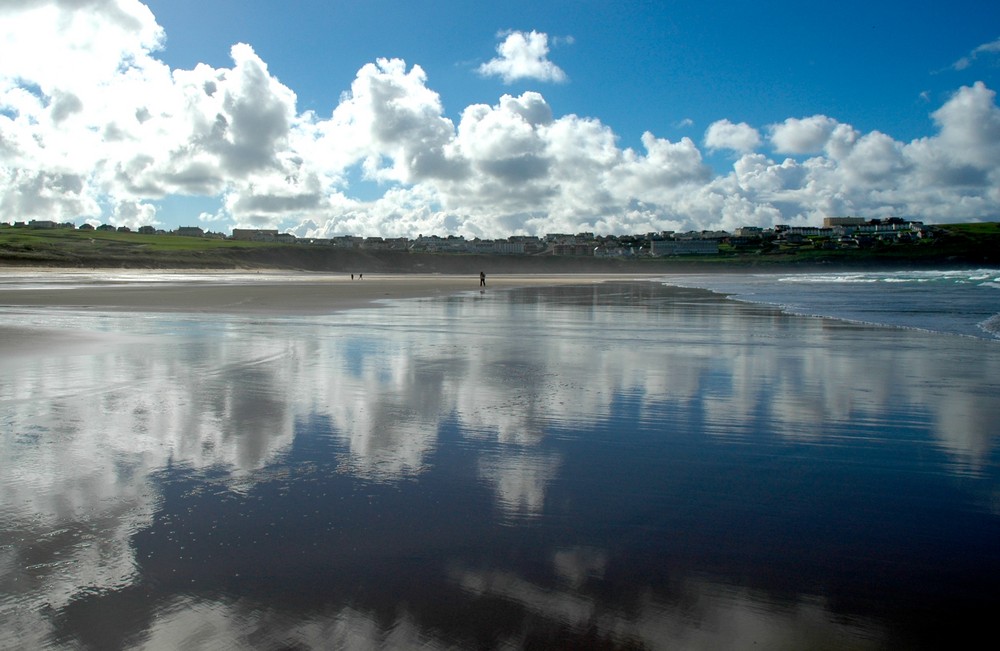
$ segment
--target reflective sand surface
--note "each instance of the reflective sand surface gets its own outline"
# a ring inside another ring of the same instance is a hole
[[[601,286],[536,288],[413,301],[328,315],[274,316],[82,311],[21,307],[2,310],[5,352],[0,363],[0,648],[546,648],[912,648],[938,645],[990,627],[1000,599],[1000,497],[996,438],[1000,421],[1000,347],[995,342],[802,318],[651,283],[612,283]]]

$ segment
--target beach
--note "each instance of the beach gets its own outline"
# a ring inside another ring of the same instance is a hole
[[[604,274],[488,274],[485,287],[480,287],[478,275],[401,274],[314,274],[287,272],[149,271],[119,270],[76,272],[54,269],[0,271],[0,306],[42,306],[101,310],[179,311],[238,314],[320,314],[368,305],[378,301],[442,296],[469,291],[489,291],[523,287],[597,283],[612,279],[654,277],[635,274],[617,276]]]
[[[514,648],[559,644],[576,648],[941,648],[955,633],[988,632],[1000,585],[997,434],[1000,346],[986,339],[785,313],[772,306],[734,301],[698,288],[669,286],[648,277],[488,275],[484,292],[477,277],[342,275],[105,272],[0,278],[0,423],[0,540],[3,557],[0,646],[44,649],[229,647]]]
[[[318,315],[368,306],[391,300],[441,297],[463,292],[498,291],[514,288],[596,283],[606,281],[610,276],[595,274],[520,275],[508,274],[487,276],[487,287],[480,287],[478,276],[427,274],[311,274],[287,272],[221,272],[213,270],[161,271],[123,270],[96,270],[81,272],[47,268],[0,270],[0,307],[123,312],[177,312],[238,315]],[[82,336],[71,331],[46,328],[44,323],[25,331],[0,322],[0,353],[25,355],[58,347],[62,351]]]

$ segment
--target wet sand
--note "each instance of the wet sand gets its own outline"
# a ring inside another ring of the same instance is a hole
[[[124,647],[177,648],[197,630],[206,647],[280,647],[315,629],[316,646],[339,644],[329,632],[350,629],[354,646],[473,647],[487,639],[511,648],[564,640],[564,646],[667,646],[798,648],[941,648],[954,630],[987,630],[998,592],[995,431],[1000,356],[992,342],[794,316],[702,292],[639,282],[595,287],[604,280],[639,280],[643,276],[493,276],[482,299],[476,276],[349,276],[267,273],[110,273],[0,276],[0,419],[5,429],[0,482],[8,544],[10,626],[0,630],[2,648]],[[410,302],[393,309],[353,310],[377,300],[457,295],[469,300]]]
[[[439,297],[468,292],[501,291],[520,287],[594,284],[610,280],[652,279],[656,276],[579,274],[541,275],[506,274],[487,275],[487,287],[480,287],[478,275],[400,274],[366,274],[362,277],[339,274],[316,274],[296,272],[142,271],[101,270],[82,272],[42,269],[0,270],[0,310],[48,308],[60,311],[161,313],[166,312],[201,314],[276,316],[285,315],[317,315],[377,305],[379,301]],[[53,322],[51,327],[20,328],[0,322],[0,354],[20,357],[43,354],[60,354],[89,345],[100,344],[106,335],[63,328]]]
[[[605,274],[521,275],[488,275],[486,288],[480,287],[478,276],[453,275],[385,274],[367,274],[360,278],[341,274],[265,273],[259,274],[207,272],[173,273],[114,272],[105,276],[100,273],[32,272],[0,272],[0,307],[51,307],[88,310],[182,312],[233,314],[319,314],[372,305],[381,300],[444,296],[462,292],[502,290],[519,287],[598,283],[611,279],[623,280],[639,278],[635,275],[610,277]]]

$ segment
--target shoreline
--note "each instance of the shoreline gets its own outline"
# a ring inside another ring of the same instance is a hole
[[[488,274],[486,288],[480,287],[478,274],[398,274],[370,273],[361,278],[342,273],[298,272],[280,270],[263,272],[204,270],[162,271],[144,270],[21,270],[12,274],[0,269],[0,308],[52,308],[86,310],[214,313],[220,314],[309,315],[326,314],[354,308],[376,306],[379,301],[439,297],[468,292],[504,290],[535,286],[583,285],[615,280],[651,281],[663,274],[608,274],[586,273],[549,274]]]
[[[531,287],[550,288],[600,284],[606,282],[654,282],[661,274],[487,274],[487,287],[479,287],[479,275],[435,274],[368,274],[352,280],[350,275],[279,270],[269,272],[202,270],[165,271],[145,270],[20,270],[12,274],[0,268],[0,314],[22,314],[28,321],[16,318],[0,324],[0,358],[11,360],[74,354],[120,344],[124,335],[65,327],[65,318],[78,314],[168,314],[231,317],[270,317],[324,316],[352,310],[379,307],[382,301],[433,299],[480,292],[501,292]]]

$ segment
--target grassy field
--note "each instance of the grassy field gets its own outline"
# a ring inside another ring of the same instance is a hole
[[[44,266],[189,266],[193,264],[215,267],[231,267],[239,258],[241,253],[274,245],[262,243],[178,236],[62,229],[37,229],[8,227],[0,229],[0,263],[24,265],[36,264]]]
[[[131,232],[87,231],[64,229],[39,229],[6,227],[0,229],[0,247],[9,248],[21,247],[34,250],[57,250],[75,249],[93,251],[128,251],[165,252],[213,250],[223,248],[243,248],[258,247],[267,244],[263,243],[170,235],[139,234]]]
[[[775,247],[765,250],[735,250],[723,244],[719,254],[619,260],[572,257],[411,253],[404,251],[347,250],[303,243],[285,244],[165,235],[0,226],[0,266],[26,266],[131,268],[288,269],[323,271],[354,271],[468,273],[483,267],[499,272],[643,271],[651,273],[690,270],[702,271],[732,267],[808,266],[881,266],[1000,265],[1000,222],[938,225],[935,239],[907,244],[880,245],[869,249],[828,250],[807,245]]]

